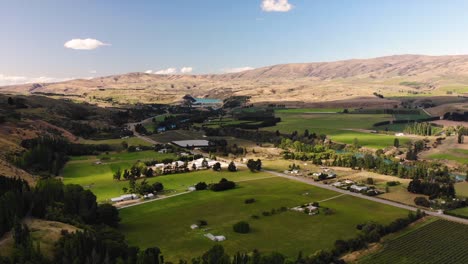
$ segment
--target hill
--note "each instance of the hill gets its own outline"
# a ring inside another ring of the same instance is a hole
[[[57,83],[41,84],[29,84],[14,86],[0,87],[0,92],[29,93],[60,97],[67,97],[75,100],[92,102],[104,105],[136,103],[171,103],[179,101],[186,94],[201,97],[225,98],[234,95],[245,95],[252,96],[252,102],[279,102],[290,104],[305,104],[319,101],[324,102],[366,97],[365,101],[377,104],[387,103],[394,104],[395,102],[382,101],[375,97],[374,93],[382,94],[386,97],[401,97],[418,95],[429,96],[463,96],[468,95],[468,55],[448,56],[399,55],[368,59],[356,59],[332,62],[281,64],[235,73],[212,75],[160,75],[141,73],[132,73],[88,79],[80,79]]]

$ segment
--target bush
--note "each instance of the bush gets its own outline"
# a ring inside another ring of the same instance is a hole
[[[196,184],[195,187],[195,188],[197,191],[202,190],[206,190],[207,188],[207,184],[204,182],[200,182]]]
[[[388,186],[396,186],[400,184],[400,182],[398,181],[390,181],[385,184]]]
[[[258,219],[261,218],[257,215],[252,215],[251,218],[254,219]]]
[[[206,220],[197,220],[196,222],[196,226],[197,225],[200,227],[207,226],[208,224]]]
[[[210,189],[213,191],[222,191],[231,189],[235,188],[235,182],[227,180],[228,179],[222,178],[219,183],[214,184],[210,185]]]
[[[237,170],[237,168],[234,162],[232,160],[228,167],[228,171],[232,172],[236,172]]]
[[[250,232],[250,226],[247,222],[243,221],[241,221],[233,225],[233,228],[234,232],[238,233],[245,234]]]
[[[261,215],[265,216],[269,216],[272,214],[268,211],[265,211],[261,213],[263,214]]]
[[[424,197],[416,197],[414,200],[415,204],[421,206],[426,207],[430,207],[430,203],[429,200],[428,200]]]
[[[247,199],[243,202],[246,204],[250,204],[255,202],[256,200],[254,198],[251,198]]]

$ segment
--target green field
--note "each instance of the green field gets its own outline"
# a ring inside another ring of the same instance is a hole
[[[124,181],[118,182],[113,180],[112,177],[113,173],[119,168],[124,169],[129,169],[135,162],[154,159],[159,160],[166,158],[174,158],[174,154],[161,154],[154,151],[142,151],[130,153],[126,152],[118,153],[112,153],[108,155],[92,156],[87,156],[73,157],[65,166],[62,173],[63,179],[65,184],[79,184],[91,190],[97,197],[99,201],[102,201],[122,194],[122,188],[127,186],[128,182]],[[102,158],[109,158],[108,160],[102,161],[102,164],[94,164]]]
[[[332,247],[335,240],[354,237],[358,233],[355,226],[366,221],[376,221],[382,223],[388,223],[396,218],[406,216],[408,211],[353,197],[347,196],[336,197],[338,193],[290,180],[275,177],[241,182],[236,189],[222,192],[199,191],[123,209],[119,212],[122,218],[121,229],[131,244],[143,247],[152,246],[159,246],[168,260],[176,262],[181,258],[188,259],[200,255],[212,246],[221,243],[230,254],[240,250],[245,251],[256,249],[266,252],[277,251],[295,258],[300,250],[306,255],[311,254],[317,250]],[[333,209],[335,213],[331,215],[320,214],[312,216],[290,211],[275,214],[271,216],[263,216],[261,212],[282,207],[291,207],[310,202],[323,200],[332,197],[336,198],[319,204]],[[213,242],[202,235],[206,232],[199,229],[191,230],[190,225],[201,219],[207,221],[210,234],[227,236],[227,241]],[[237,234],[232,231],[232,224],[242,220],[249,221],[253,232],[247,234]],[[245,204],[244,199],[255,198],[256,202],[252,204]],[[272,176],[263,172],[256,175],[266,177]],[[260,219],[252,219],[251,215],[258,215]],[[227,179],[234,179],[229,175]]]
[[[291,108],[289,109],[279,109],[274,111],[277,113],[312,113],[331,112],[337,113],[343,111],[343,108]]]
[[[138,146],[140,145],[145,146],[149,146],[153,145],[137,137],[128,137],[130,138],[122,139],[116,139],[96,140],[91,140],[81,139],[80,138],[79,143],[86,144],[105,144],[112,145],[116,146],[120,148],[123,141],[127,142],[130,146]]]
[[[97,197],[98,201],[102,202],[111,198],[123,194],[122,187],[128,187],[128,181],[115,181],[112,177],[113,173],[119,168],[124,169],[129,169],[137,160],[149,160],[153,159],[160,160],[168,157],[173,158],[173,154],[162,154],[152,151],[141,151],[143,152],[113,154],[109,155],[112,160],[106,161],[99,165],[94,162],[100,159],[94,156],[80,157],[74,159],[66,164],[62,174],[65,184],[78,184],[90,189]],[[265,177],[263,175],[245,170],[240,170],[234,174],[226,171],[218,172],[214,172],[210,170],[186,173],[153,177],[146,180],[150,183],[157,182],[163,183],[166,191],[171,194],[186,191],[189,186],[192,186],[200,181],[204,181],[208,183],[218,182],[221,178],[225,177],[235,181],[240,181]]]
[[[461,183],[456,183],[455,186],[457,196],[466,197],[468,197],[468,182],[459,182]]]
[[[455,151],[452,153],[439,153],[430,155],[427,157],[431,159],[446,160],[450,160],[455,161],[461,164],[468,164],[468,155],[466,154],[462,154],[456,153]]]
[[[463,224],[441,220],[439,220],[418,228],[413,231],[396,238],[390,240],[384,243],[382,250],[365,258],[359,262],[364,264],[395,263],[414,263],[435,264],[444,263],[457,264],[468,263],[468,251],[466,250],[468,233],[468,226]]]
[[[460,208],[453,210],[452,210],[449,212],[457,215],[463,216],[468,218],[468,207],[462,207],[464,208]]]
[[[278,130],[284,133],[290,133],[294,131],[301,133],[307,128],[310,133],[325,134],[334,141],[348,144],[352,144],[356,137],[362,146],[373,148],[382,148],[393,145],[394,136],[390,135],[374,134],[358,130],[374,130],[373,124],[378,122],[391,120],[393,116],[384,114],[331,114],[315,113],[297,112],[299,109],[290,109],[296,111],[290,112],[277,112],[276,116],[280,117],[282,121],[273,127],[264,128],[267,130],[274,131]],[[406,138],[400,138],[400,145],[410,140]]]

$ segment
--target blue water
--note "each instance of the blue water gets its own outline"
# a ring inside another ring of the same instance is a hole
[[[220,99],[206,98],[194,98],[198,103],[211,104],[221,103],[222,101]]]

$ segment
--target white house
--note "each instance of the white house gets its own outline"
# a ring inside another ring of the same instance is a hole
[[[350,190],[353,191],[358,192],[365,191],[369,188],[366,186],[360,186],[353,184],[354,185],[350,186]]]

